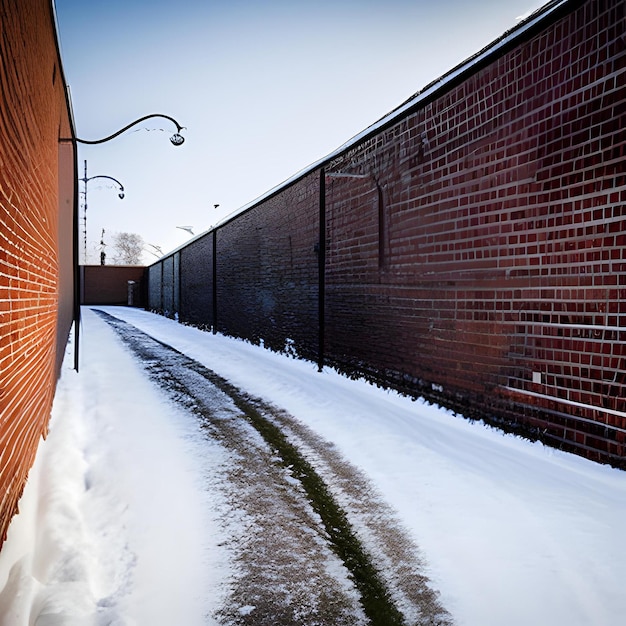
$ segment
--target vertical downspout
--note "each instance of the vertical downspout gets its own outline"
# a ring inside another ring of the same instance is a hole
[[[213,229],[212,254],[212,323],[212,330],[213,334],[217,334],[217,256],[217,229]]]
[[[66,80],[59,42],[59,33],[57,13],[55,2],[49,2],[52,29],[54,36],[58,65],[61,75],[71,137],[73,165],[73,249],[72,253],[73,273],[73,319],[75,339],[74,354],[74,369],[79,372],[79,364],[80,319],[81,315],[80,302],[81,290],[79,260],[79,242],[80,238],[79,215],[78,154],[75,125],[69,86]],[[59,142],[67,140],[59,137]]]
[[[319,290],[318,301],[318,321],[319,327],[318,331],[319,335],[318,354],[318,371],[322,372],[324,364],[324,346],[325,324],[325,267],[326,245],[326,200],[325,177],[325,168],[321,167],[320,172],[319,195],[319,231],[318,254],[318,286]]]
[[[182,317],[183,307],[184,291],[182,287],[183,273],[182,264],[183,258],[183,249],[179,253],[178,278],[178,309],[179,317],[183,318]]]
[[[377,192],[378,208],[378,261],[379,269],[383,269],[385,267],[386,259],[386,231],[385,216],[383,196],[382,188],[377,180],[375,180]]]
[[[178,294],[177,301],[177,308],[176,313],[178,314],[178,318],[180,321],[182,304],[181,299],[182,295],[181,282],[181,255],[182,251],[177,252],[178,260],[178,270],[176,278],[176,285]]]
[[[75,340],[74,351],[74,368],[77,373],[79,370],[80,321],[81,312],[80,308],[81,292],[81,281],[79,261],[79,242],[80,238],[79,217],[79,207],[78,162],[77,144],[75,138],[73,124],[72,125],[72,139],[74,180],[73,183],[74,189],[73,196],[73,251],[74,285],[74,311],[73,316]]]
[[[163,260],[160,264],[160,286],[159,293],[160,303],[159,310],[161,314],[165,314],[164,303],[164,264]]]
[[[143,273],[141,285],[141,302],[144,308],[151,312],[152,308],[150,297],[150,268],[146,267]]]

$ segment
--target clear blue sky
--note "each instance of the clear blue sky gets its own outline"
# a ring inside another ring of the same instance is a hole
[[[291,0],[109,0],[102,2],[79,0],[55,0],[65,76],[71,90],[77,136],[97,140],[149,113],[168,113],[185,126],[185,144],[177,149],[168,142],[169,134],[151,130],[171,127],[165,120],[151,120],[116,139],[100,146],[78,148],[81,177],[85,158],[88,162],[88,176],[107,175],[119,179],[127,189],[124,201],[102,178],[89,183],[87,231],[89,251],[97,263],[97,244],[103,227],[106,242],[114,232],[134,232],[166,252],[184,243],[190,236],[176,226],[193,226],[195,234],[200,233],[354,136],[426,85],[514,26],[518,17],[546,3],[541,0]]]

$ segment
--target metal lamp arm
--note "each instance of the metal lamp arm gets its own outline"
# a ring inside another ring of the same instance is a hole
[[[137,124],[154,117],[160,117],[171,121],[176,125],[178,134],[185,127],[181,126],[175,119],[169,116],[161,114],[150,114],[136,120],[109,136],[98,140],[86,140],[76,137],[75,141],[85,144],[97,144],[106,142],[118,136]]]
[[[113,181],[119,185],[120,191],[124,191],[124,187],[119,180],[118,180],[113,177],[105,175],[99,175],[91,177],[85,179],[81,179],[85,183],[91,180],[98,178],[104,178],[109,179]]]

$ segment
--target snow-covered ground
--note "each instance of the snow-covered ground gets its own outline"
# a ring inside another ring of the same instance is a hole
[[[427,404],[342,377],[333,372],[232,339],[200,331],[136,309],[105,308],[207,366],[236,385],[283,408],[335,445],[352,464],[364,471],[399,516],[425,557],[431,582],[459,626],[554,626],[619,626],[626,616],[626,550],[622,536],[626,518],[626,473],[500,433]],[[206,477],[225,460],[218,446],[212,447],[191,415],[173,404],[155,388],[109,326],[86,308],[83,315],[80,374],[73,372],[71,348],[56,395],[49,437],[42,443],[26,489],[0,557],[0,626],[109,624],[162,626],[211,624],[203,617],[220,604],[220,582],[228,573],[214,514],[216,494],[206,489]]]

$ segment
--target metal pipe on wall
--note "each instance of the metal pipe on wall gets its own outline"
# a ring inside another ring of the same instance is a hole
[[[318,371],[322,372],[324,364],[324,355],[325,315],[325,268],[326,246],[326,197],[325,168],[320,168],[319,197],[319,239],[317,247],[318,261],[318,324],[319,328],[318,349]]]

